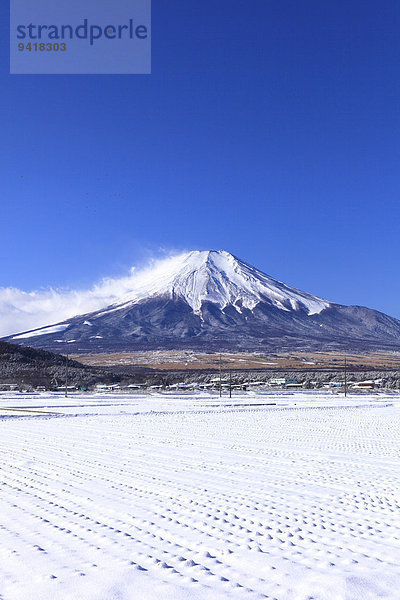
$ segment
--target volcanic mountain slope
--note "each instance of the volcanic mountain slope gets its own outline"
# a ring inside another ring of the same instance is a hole
[[[15,343],[56,351],[76,353],[130,351],[147,349],[180,349],[185,348],[203,351],[234,350],[254,351],[258,350],[281,351],[294,349],[303,350],[339,350],[400,349],[400,321],[384,314],[364,307],[339,305],[290,287],[268,276],[224,251],[194,251],[161,262],[152,271],[136,276],[132,291],[114,304],[96,312],[73,318],[59,324],[8,337]]]

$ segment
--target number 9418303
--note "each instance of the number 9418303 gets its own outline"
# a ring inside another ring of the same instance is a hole
[[[22,43],[18,43],[18,49],[20,52],[24,51],[49,52],[53,51],[54,52],[63,52],[67,50],[66,43],[32,43],[30,42],[26,44]]]

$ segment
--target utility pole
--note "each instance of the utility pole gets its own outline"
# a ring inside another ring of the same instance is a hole
[[[221,354],[220,352],[219,359],[219,396],[222,397],[222,371],[221,358]]]
[[[68,366],[69,356],[67,353],[66,358],[66,363],[65,380],[65,396],[67,399],[68,395]]]
[[[344,381],[344,388],[345,398],[347,395],[347,359],[345,356],[344,371],[344,376],[345,380]]]

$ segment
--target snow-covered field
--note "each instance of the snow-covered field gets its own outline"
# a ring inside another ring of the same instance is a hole
[[[396,395],[341,396],[301,392],[293,394],[250,394],[220,400],[216,395],[170,395],[74,394],[68,398],[54,394],[0,394],[1,487],[0,500],[0,597],[4,600],[106,600],[191,599],[364,600],[400,597],[400,397]]]

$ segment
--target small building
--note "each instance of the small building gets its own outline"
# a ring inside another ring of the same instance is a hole
[[[375,382],[371,380],[366,380],[368,381],[363,381],[355,383],[353,386],[354,388],[359,389],[365,389],[369,390],[374,389],[375,385]]]
[[[286,387],[290,385],[292,386],[297,385],[295,386],[299,385],[297,378],[292,378],[284,377],[282,378],[271,378],[268,383],[269,386],[273,386],[273,387],[277,386]]]
[[[95,389],[95,391],[104,392],[115,391],[120,389],[121,388],[120,384],[96,384]]]

